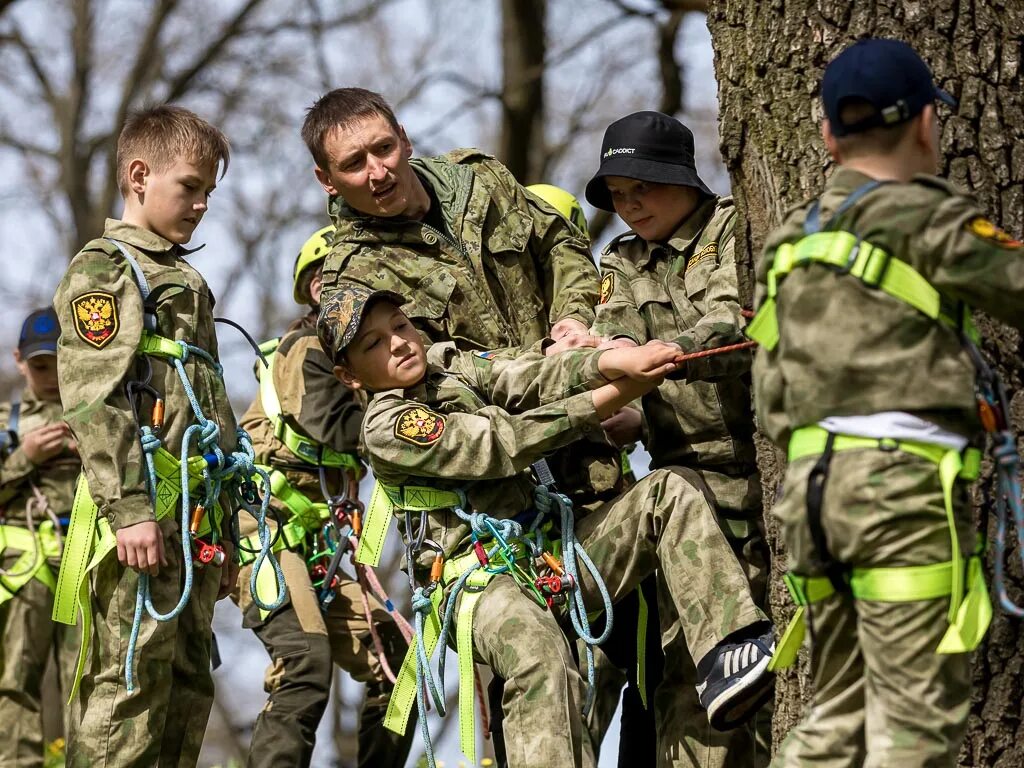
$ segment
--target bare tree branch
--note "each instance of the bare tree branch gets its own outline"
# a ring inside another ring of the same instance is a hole
[[[683,108],[684,86],[682,64],[676,59],[675,52],[676,43],[683,18],[686,12],[681,10],[674,10],[666,21],[658,26],[658,58],[659,72],[662,85],[662,95],[659,108],[661,112],[671,115],[681,112]]]

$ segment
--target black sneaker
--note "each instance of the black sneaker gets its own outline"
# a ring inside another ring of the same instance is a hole
[[[724,731],[737,727],[751,717],[773,695],[775,676],[766,669],[775,649],[774,632],[770,629],[762,635],[735,642],[724,641],[704,657],[697,666],[703,682],[697,686],[700,703],[707,710],[710,723],[716,730]]]

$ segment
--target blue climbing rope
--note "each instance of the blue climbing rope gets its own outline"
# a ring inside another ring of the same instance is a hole
[[[540,527],[556,506],[560,513],[564,570],[573,585],[568,611],[575,632],[585,642],[588,671],[588,689],[582,712],[585,717],[593,705],[595,680],[593,647],[605,641],[611,633],[613,624],[613,606],[606,584],[590,558],[575,537],[572,500],[542,485],[537,485],[534,498],[537,512],[527,530],[516,519],[492,517],[482,512],[465,512],[468,503],[463,490],[457,491],[462,503],[452,509],[458,517],[470,525],[472,538],[475,544],[483,537],[489,537],[494,541],[486,552],[488,563],[500,555],[506,564],[497,566],[474,563],[456,579],[444,603],[441,631],[440,656],[435,674],[422,641],[424,624],[432,609],[431,593],[441,587],[440,583],[415,588],[412,603],[415,628],[417,706],[427,768],[436,768],[427,719],[427,694],[442,717],[446,714],[444,689],[447,642],[455,618],[458,598],[472,574],[481,569],[493,574],[509,573],[523,586],[533,586],[528,575],[514,563],[522,555],[513,542],[522,542],[532,559],[541,553],[543,536]],[[602,598],[606,622],[604,630],[598,637],[593,635],[582,594],[577,556],[591,575]],[[414,565],[410,556],[408,565],[411,574]],[[538,592],[539,603],[547,605]]]
[[[212,513],[225,483],[233,482],[237,484],[249,482],[254,475],[259,477],[262,485],[261,502],[257,513],[251,500],[240,494],[242,507],[256,518],[260,552],[253,569],[250,588],[254,602],[263,610],[271,611],[280,606],[285,598],[284,576],[279,563],[272,553],[272,535],[266,523],[270,495],[270,479],[265,471],[255,466],[255,455],[249,435],[240,428],[236,429],[236,442],[239,449],[226,455],[219,445],[220,427],[205,417],[184,367],[184,363],[193,354],[212,366],[218,377],[222,376],[222,366],[206,351],[180,340],[181,358],[171,358],[197,421],[185,430],[181,444],[179,473],[181,486],[180,492],[182,561],[184,580],[181,595],[176,605],[166,613],[159,612],[153,604],[148,573],[140,573],[132,628],[126,653],[125,672],[127,694],[132,695],[137,689],[135,683],[135,657],[144,609],[155,621],[166,622],[177,618],[187,605],[191,597],[194,568],[192,556],[193,541],[189,515],[192,506],[188,461],[193,440],[206,461],[202,474],[204,490],[202,505]],[[147,482],[151,503],[156,504],[157,482],[154,455],[162,443],[150,425],[141,428],[140,442],[146,459]],[[277,580],[277,599],[271,604],[264,604],[257,595],[256,580],[260,567],[269,557]]]
[[[994,444],[992,453],[995,463],[998,488],[996,545],[994,572],[994,583],[1000,604],[1005,611],[1018,618],[1024,618],[1024,608],[1016,603],[1009,597],[1004,574],[1007,530],[1011,513],[1017,533],[1018,554],[1024,565],[1024,508],[1020,478],[1020,460],[1014,435],[1008,430],[992,434]]]

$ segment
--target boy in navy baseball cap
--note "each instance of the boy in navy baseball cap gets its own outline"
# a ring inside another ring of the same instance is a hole
[[[937,174],[940,162],[939,104],[956,105],[911,46],[896,40],[866,39],[846,48],[827,66],[822,83],[824,143],[837,165],[819,197],[792,211],[767,240],[757,271],[759,310],[746,332],[760,344],[752,372],[759,427],[789,456],[783,491],[772,511],[780,526],[789,566],[786,583],[800,609],[771,661],[774,669],[794,662],[804,635],[811,636],[810,675],[815,688],[805,719],[786,737],[773,766],[854,765],[949,768],[956,765],[971,703],[969,654],[982,642],[992,614],[970,507],[969,485],[977,478],[986,420],[995,429],[997,405],[980,414],[974,387],[993,386],[971,360],[981,360],[971,310],[978,309],[1024,329],[1024,254],[1023,245],[991,223],[976,202]]]

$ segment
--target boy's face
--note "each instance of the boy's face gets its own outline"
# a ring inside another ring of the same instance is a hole
[[[144,228],[176,244],[187,243],[207,210],[210,195],[216,187],[218,163],[200,164],[179,157],[171,166],[161,171],[155,170],[141,160],[134,160],[129,166],[129,178],[132,191],[137,195],[137,203],[126,207],[126,220]]]
[[[644,181],[617,176],[609,176],[605,179],[616,213],[643,240],[659,242],[667,240],[686,218],[690,216],[699,204],[700,192],[692,187]]]
[[[420,334],[399,307],[385,300],[375,302],[364,317],[357,334],[345,349],[345,364],[334,367],[334,373],[341,381],[354,389],[364,388],[373,391],[412,387],[420,382],[426,371],[426,355]]]
[[[405,215],[416,200],[416,188],[419,183],[409,162],[413,149],[403,129],[395,130],[384,116],[375,114],[357,119],[330,132],[325,139],[324,148],[329,161],[328,168],[314,168],[317,179],[330,195],[339,195],[354,209],[366,214],[387,218]]]
[[[26,360],[22,360],[19,350],[15,349],[14,356],[19,370],[25,379],[28,387],[40,400],[52,402],[60,402],[60,396],[57,372],[57,359],[55,354],[42,354],[34,356]]]

